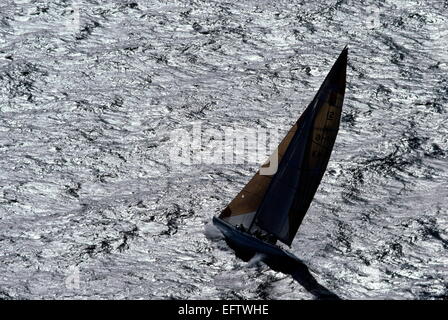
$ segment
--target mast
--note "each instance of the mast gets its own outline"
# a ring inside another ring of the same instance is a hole
[[[270,175],[263,175],[258,171],[240,192],[220,214],[219,218],[235,226],[240,226],[250,232],[252,227],[264,230],[286,244],[290,245],[309,207],[327,166],[339,127],[346,82],[347,48],[344,48],[314,98],[281,142],[270,159],[277,159],[278,163],[277,171]]]
[[[309,207],[327,166],[339,127],[346,82],[347,48],[345,48],[333,66],[313,100],[304,112],[305,118],[301,127],[296,132],[289,145],[276,173],[271,182],[256,213],[254,220],[255,225],[268,232],[287,245],[291,244]]]

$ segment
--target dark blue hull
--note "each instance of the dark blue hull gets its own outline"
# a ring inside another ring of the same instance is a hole
[[[318,283],[311,273],[306,265],[299,259],[292,254],[283,250],[277,246],[263,241],[247,233],[241,231],[237,229],[232,225],[214,216],[213,221],[214,225],[217,226],[224,235],[228,244],[235,252],[237,256],[246,261],[252,258],[257,252],[263,255],[262,259],[271,269],[285,273],[290,275],[307,289],[311,293],[319,299],[339,299],[339,297]]]
[[[275,263],[290,262],[292,261],[302,263],[297,257],[275,245],[263,241],[245,232],[239,230],[230,224],[217,217],[213,217],[213,223],[222,232],[230,246],[234,249],[237,254],[239,253],[247,259],[249,259],[257,253],[264,255],[263,261],[270,263]]]

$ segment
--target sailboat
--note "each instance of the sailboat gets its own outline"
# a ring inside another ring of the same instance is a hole
[[[279,261],[284,258],[298,260],[294,255],[277,245],[277,240],[290,247],[318,188],[327,166],[338,132],[345,92],[348,48],[346,46],[340,54],[314,98],[280,143],[274,153],[238,194],[219,215],[213,217],[213,223],[224,235],[230,247],[249,258],[258,253],[272,261]],[[271,174],[265,174],[270,170],[262,170],[268,167],[276,167]],[[277,166],[273,165],[272,161],[277,161]]]

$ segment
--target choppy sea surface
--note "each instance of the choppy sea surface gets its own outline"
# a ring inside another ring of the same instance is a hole
[[[316,298],[291,277],[260,264],[240,261],[210,225],[211,218],[222,210],[257,170],[259,162],[217,163],[212,161],[172,162],[172,152],[186,140],[176,140],[176,131],[188,132],[197,123],[201,132],[239,128],[275,128],[284,135],[309,103],[344,45],[349,47],[348,81],[341,127],[326,174],[290,250],[304,261],[317,281],[343,299],[448,299],[448,2],[443,0],[323,1],[181,1],[5,0],[0,3],[0,299],[312,299]],[[200,148],[208,148],[213,139],[203,139]]]

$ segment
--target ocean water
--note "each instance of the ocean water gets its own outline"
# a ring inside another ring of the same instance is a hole
[[[440,0],[326,1],[184,1],[4,0],[0,6],[0,299],[313,299],[317,298],[289,275],[271,270],[256,257],[249,264],[237,258],[210,222],[240,190],[258,168],[260,161],[220,161],[204,156],[204,150],[219,149],[219,134],[229,130],[278,130],[280,137],[271,140],[273,148],[309,103],[344,45],[349,45],[348,82],[340,131],[326,172],[313,203],[289,251],[303,260],[318,283],[344,299],[448,299],[448,2]],[[178,149],[193,157],[186,164],[172,161]],[[202,136],[199,144],[190,143],[189,136],[199,132]],[[236,157],[242,150],[225,149]]]

